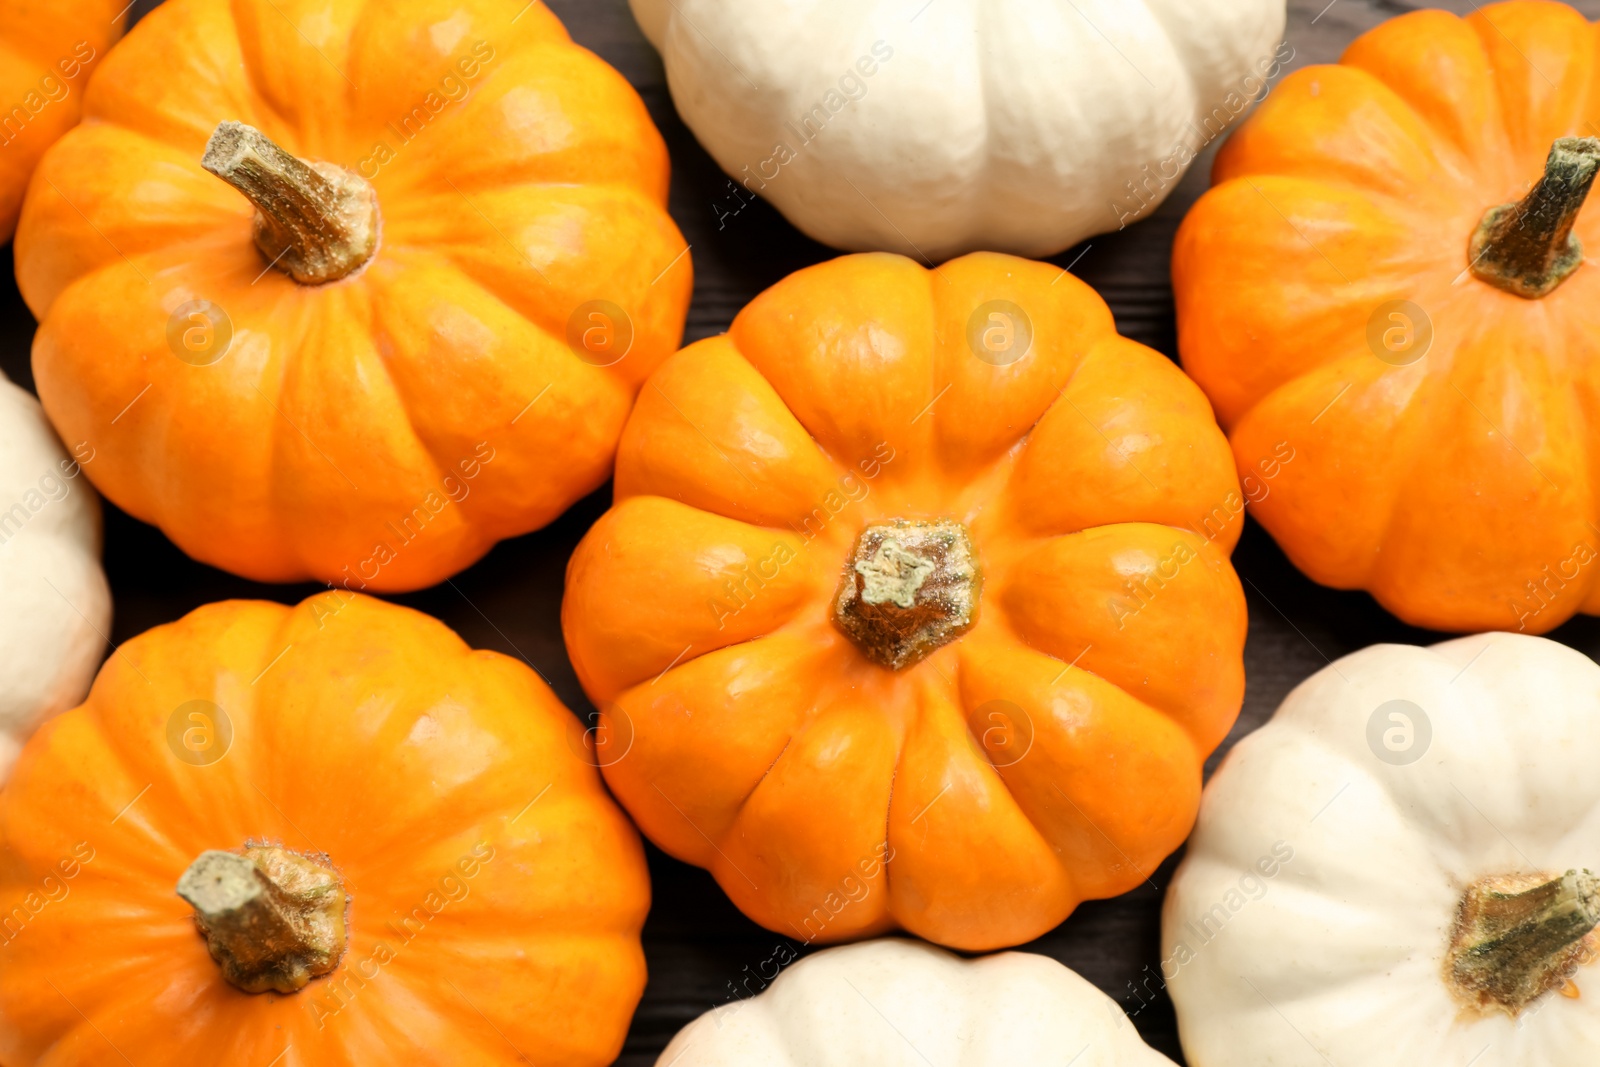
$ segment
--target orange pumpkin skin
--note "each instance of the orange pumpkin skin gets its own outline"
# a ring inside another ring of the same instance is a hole
[[[544,4],[499,0],[170,0],[141,22],[104,63],[87,98],[87,121],[48,152],[32,185],[17,238],[18,283],[41,324],[33,352],[39,395],[64,438],[93,451],[91,478],[123,510],[157,525],[193,557],[259,581],[321,580],[354,589],[401,590],[434,584],[474,561],[498,540],[540,527],[609,477],[616,441],[641,380],[678,345],[692,283],[684,241],[664,209],[669,169],[664,145],[637,95],[613,69],[574,44]],[[252,203],[199,165],[209,137],[223,119],[253,125],[296,157],[339,165],[372,185],[382,222],[378,250],[362,271],[324,285],[303,285],[269,263],[252,241]]]
[[[615,505],[588,534],[569,563],[562,624],[582,684],[602,712],[601,759],[609,785],[648,836],[672,855],[707,868],[746,915],[787,936],[825,943],[898,929],[969,951],[1019,944],[1056,926],[1083,899],[1111,896],[1137,885],[1186,837],[1196,813],[1202,763],[1233,723],[1242,699],[1245,602],[1228,559],[1242,523],[1242,501],[1225,442],[1201,393],[1164,357],[1118,336],[1105,303],[1065,271],[1007,256],[979,253],[928,271],[896,255],[853,255],[802,271],[760,296],[737,317],[729,334],[686,347],[647,382],[619,446]],[[897,519],[962,521],[983,575],[975,626],[919,663],[896,670],[875,663],[836,627],[830,614],[852,544],[866,525]],[[1031,320],[1031,347],[1021,359],[978,359],[968,324],[1004,326],[983,308],[1000,300]]]
[[[108,661],[84,705],[49,722],[28,745],[0,801],[0,901],[8,908],[0,936],[0,1055],[8,1065],[166,1063],[352,1067],[381,1063],[476,1065],[612,1063],[646,978],[638,936],[650,898],[639,838],[569,741],[575,721],[529,668],[500,654],[470,650],[443,625],[412,611],[337,590],[291,608],[253,601],[213,604],[128,642]],[[349,888],[349,946],[337,969],[293,994],[245,994],[223,980],[174,885],[197,854],[263,840],[329,856]],[[189,718],[178,710],[196,699],[221,706],[231,724],[231,744],[221,749],[221,716],[191,750],[225,753],[207,764],[182,761]]]
[[[79,120],[85,86],[95,65],[120,33],[129,7],[127,0],[0,0],[0,245],[12,239],[30,176],[45,150]]]
[[[1487,209],[1519,200],[1541,175],[1556,138],[1600,134],[1600,34],[1561,3],[1513,2],[1486,6],[1466,19],[1433,10],[1404,15],[1357,39],[1339,65],[1307,68],[1289,76],[1220,152],[1213,187],[1195,206],[1177,236],[1173,266],[1183,364],[1214,402],[1242,470],[1249,470],[1285,441],[1297,458],[1282,466],[1252,510],[1296,565],[1317,582],[1342,589],[1365,589],[1405,622],[1441,630],[1550,629],[1579,611],[1600,612],[1595,453],[1600,444],[1591,422],[1600,391],[1600,270],[1585,264],[1542,299],[1523,299],[1482,280],[1469,270],[1469,241]],[[1591,251],[1600,246],[1600,209],[1590,202],[1573,231]],[[1395,320],[1391,301],[1409,301],[1422,311]],[[1431,322],[1431,348],[1419,344]]]

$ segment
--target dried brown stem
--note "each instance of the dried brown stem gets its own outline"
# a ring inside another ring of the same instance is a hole
[[[376,193],[365,180],[333,164],[303,161],[288,153],[255,128],[236,122],[221,122],[211,136],[201,162],[204,169],[232,185],[256,206],[254,241],[268,262],[304,285],[318,285],[342,279],[365,265],[376,251],[379,229]]]
[[[203,852],[178,880],[177,893],[195,909],[195,923],[226,980],[243,991],[292,993],[304,987],[314,977],[333,971],[344,953],[347,940],[345,913],[347,898],[341,878],[324,862],[276,846],[247,847],[242,854],[216,850]]]

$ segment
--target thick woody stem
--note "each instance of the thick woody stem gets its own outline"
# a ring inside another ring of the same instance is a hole
[[[858,538],[847,564],[836,596],[833,617],[835,625],[872,661],[893,671],[909,667],[965,633],[975,621],[981,585],[970,538],[962,523],[897,520],[867,527]]]
[[[211,136],[202,159],[201,167],[232,185],[257,207],[254,240],[266,260],[306,286],[333,282],[356,271],[370,260],[377,247],[379,228],[377,200],[373,188],[362,178],[333,164],[303,161],[288,153],[255,128],[236,122],[221,122]]]
[[[1469,249],[1471,270],[1478,278],[1515,295],[1529,299],[1540,299],[1553,291],[1584,262],[1583,244],[1571,230],[1600,168],[1600,138],[1564,138],[1556,141],[1548,158],[1544,176],[1522,201],[1489,209],[1474,234]]]
[[[1569,871],[1563,876],[1507,876],[1484,878],[1469,887],[1460,905],[1452,942],[1444,964],[1446,981],[1461,1002],[1484,1011],[1503,1011],[1515,1018],[1538,997],[1563,987],[1593,947],[1590,935],[1600,921],[1600,879],[1587,871]]]
[[[279,847],[247,847],[242,854],[215,850],[202,853],[178,880],[177,893],[194,908],[196,926],[206,941],[209,952],[227,980],[242,991],[292,993],[304,987],[312,978],[333,971],[344,953],[347,940],[345,917],[347,897],[340,876],[323,862]]]

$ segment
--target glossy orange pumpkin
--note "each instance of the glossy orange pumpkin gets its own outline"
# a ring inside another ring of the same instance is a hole
[[[143,1063],[366,1067],[380,1063],[609,1065],[618,1052],[646,975],[638,937],[650,897],[640,841],[586,760],[574,719],[526,665],[495,653],[470,650],[444,626],[418,613],[340,590],[313,597],[295,608],[249,601],[211,605],[126,643],[105,665],[86,703],[46,724],[27,746],[0,802],[0,1056],[9,1067]],[[291,914],[286,928],[306,937],[273,956],[253,960],[285,897],[297,907],[307,898],[327,912],[309,930]],[[275,872],[272,889],[220,910],[211,899],[225,882],[196,875],[230,868]],[[246,992],[224,976],[223,962],[252,961],[265,992]],[[316,891],[277,875],[297,865]],[[289,966],[317,947],[322,968]],[[207,913],[214,924],[203,938],[195,916]],[[262,920],[240,932],[240,915]]]
[[[1548,630],[1579,611],[1600,612],[1600,488],[1593,461],[1600,444],[1600,269],[1584,259],[1600,249],[1600,207],[1581,208],[1599,161],[1600,107],[1600,31],[1562,3],[1514,2],[1486,6],[1466,19],[1433,10],[1401,16],[1354,42],[1340,65],[1307,68],[1286,79],[1219,154],[1213,188],[1188,215],[1176,242],[1174,268],[1183,363],[1212,399],[1243,470],[1283,446],[1297,454],[1252,509],[1295,564],[1320,584],[1368,591],[1406,622],[1442,630]]]
[[[1245,603],[1228,560],[1244,508],[1223,437],[1202,394],[1164,357],[1118,335],[1104,302],[1064,270],[1005,256],[979,253],[928,271],[896,255],[854,255],[799,272],[762,295],[736,318],[730,333],[682,350],[648,381],[620,444],[615,504],[583,540],[569,565],[562,623],[581,682],[602,711],[600,757],[610,786],[647,835],[673,855],[707,868],[748,916],[789,937],[825,943],[902,927],[933,941],[975,951],[1024,942],[1057,925],[1081,900],[1118,894],[1141,882],[1186,837],[1196,813],[1202,762],[1224,736],[1241,705]]]
[[[120,33],[129,7],[127,0],[0,0],[0,245],[12,239],[29,178],[45,149],[79,121],[85,89],[94,66]]]
[[[573,43],[543,3],[490,0],[170,0],[144,19],[96,73],[83,124],[48,152],[32,185],[17,240],[18,283],[41,324],[33,354],[40,397],[63,438],[95,448],[94,482],[122,509],[157,525],[195,558],[261,581],[313,578],[351,588],[408,589],[435,583],[472,563],[496,541],[543,525],[609,476],[616,441],[640,381],[678,345],[692,281],[685,243],[665,211],[669,161],[639,97],[613,69]]]

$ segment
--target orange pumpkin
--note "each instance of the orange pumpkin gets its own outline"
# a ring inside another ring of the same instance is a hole
[[[648,836],[673,855],[709,869],[745,914],[788,937],[824,943],[901,928],[970,951],[1021,943],[1054,927],[1080,902],[1133,888],[1186,837],[1197,811],[1202,762],[1228,731],[1241,703],[1245,602],[1228,560],[1244,508],[1225,443],[1202,394],[1164,357],[1118,335],[1104,302],[1065,271],[1007,256],[979,253],[930,271],[895,255],[850,256],[796,273],[755,300],[723,335],[680,351],[648,381],[619,446],[615,504],[582,541],[569,565],[562,623],[579,678],[602,712],[600,757],[609,785]]]
[[[493,0],[170,0],[141,22],[95,75],[84,123],[48,152],[32,185],[17,238],[18,283],[41,324],[33,354],[39,395],[63,438],[95,449],[90,477],[109,498],[201,560],[263,582],[313,578],[351,588],[408,589],[436,583],[476,560],[497,540],[542,526],[609,477],[616,442],[640,381],[678,345],[692,281],[684,241],[664,209],[669,177],[665,147],[636,94],[616,72],[574,43],[543,4]]]
[[[1213,189],[1195,206],[1178,235],[1173,266],[1183,364],[1211,397],[1243,471],[1283,446],[1297,454],[1255,501],[1253,511],[1297,566],[1318,582],[1341,589],[1365,589],[1406,622],[1438,629],[1547,631],[1578,611],[1600,612],[1600,488],[1593,463],[1600,441],[1600,270],[1583,258],[1600,247],[1600,208],[1583,208],[1600,150],[1600,33],[1568,6],[1545,1],[1487,5],[1465,20],[1436,10],[1403,15],[1354,42],[1340,65],[1311,67],[1288,77],[1220,152]]]
[[[79,120],[85,88],[94,65],[120,33],[130,4],[125,0],[0,0],[0,89],[0,245],[12,239],[29,178],[44,151]]]
[[[252,601],[211,605],[126,643],[103,669],[86,703],[48,723],[27,745],[0,806],[0,1056],[11,1067],[144,1063],[354,1067],[382,1063],[603,1065],[616,1057],[646,976],[638,937],[650,895],[639,837],[606,794],[569,713],[526,665],[495,653],[471,650],[440,623],[412,611],[338,590],[290,607]]]

